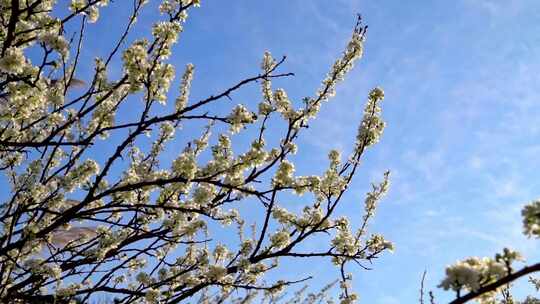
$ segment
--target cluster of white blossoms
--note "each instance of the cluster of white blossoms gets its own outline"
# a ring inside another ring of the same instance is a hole
[[[99,135],[103,140],[109,136],[109,131],[101,131],[104,129],[114,126],[115,122],[116,111],[119,104],[129,92],[132,86],[125,84],[112,87],[107,84],[103,83],[102,88],[106,90],[102,93],[96,94],[96,99],[98,102],[92,114],[91,119],[87,125],[85,131],[89,134],[100,131]]]
[[[69,173],[65,175],[64,179],[62,181],[62,186],[67,192],[71,192],[82,185],[88,182],[91,177],[98,173],[99,169],[99,164],[95,161],[90,159],[86,159],[83,163],[69,171]]]
[[[83,284],[77,283],[71,283],[66,286],[57,288],[56,291],[57,296],[61,298],[65,297],[69,297],[75,295],[77,291],[83,288],[84,287]]]
[[[275,249],[280,249],[288,245],[289,245],[290,239],[290,233],[286,230],[281,230],[272,235],[270,238],[271,243],[272,247],[277,248]]]
[[[58,34],[59,29],[53,28],[47,32],[43,33],[39,36],[39,40],[51,49],[57,51],[62,57],[67,58],[69,54],[69,44],[66,39],[62,36]]]
[[[150,304],[155,303],[159,303],[159,301],[160,291],[156,289],[152,288],[149,288],[146,293],[145,296],[146,303]]]
[[[150,85],[148,87],[149,94],[148,95],[150,100],[157,100],[160,104],[165,104],[167,99],[167,93],[174,78],[175,74],[174,66],[172,64],[160,63],[156,64],[149,78]]]
[[[143,39],[134,42],[129,48],[124,51],[123,56],[125,73],[128,75],[128,79],[130,86],[131,92],[136,92],[143,88],[143,83],[146,79],[147,75],[147,71],[150,66],[147,50],[148,45],[148,41]]]
[[[26,63],[26,59],[21,48],[15,47],[9,47],[6,51],[0,60],[0,71],[7,73],[14,74],[19,74],[23,72],[23,69]]]
[[[366,246],[368,251],[372,253],[378,253],[383,251],[384,250],[389,250],[390,252],[394,251],[394,244],[391,242],[385,239],[382,235],[378,234],[373,234],[366,242]]]
[[[227,118],[230,124],[230,130],[232,134],[240,132],[244,128],[246,124],[251,124],[255,122],[257,118],[256,114],[248,110],[244,105],[240,104],[234,107],[231,113]]]
[[[273,95],[270,80],[266,77],[264,77],[262,83],[262,90],[263,98],[267,105],[271,104],[273,100]],[[264,54],[263,59],[261,66],[263,73],[268,74],[274,69],[276,65],[276,61],[274,59],[271,55],[267,50]]]
[[[381,119],[380,114],[381,112],[380,103],[384,98],[384,94],[383,90],[379,88],[374,88],[370,93],[368,97],[368,101],[365,107],[364,112],[364,116],[359,127],[357,138],[357,148],[365,147],[366,146],[370,146],[378,142],[380,137],[381,136],[385,126],[385,122]]]
[[[320,109],[321,103],[327,101],[335,95],[335,89],[338,83],[343,81],[345,75],[352,69],[355,61],[361,58],[363,50],[363,42],[365,38],[365,28],[359,27],[354,30],[351,40],[341,58],[337,59],[332,68],[323,82],[315,97],[311,98],[307,97],[302,100],[306,108],[299,110],[295,110],[284,89],[279,88],[272,92],[271,82],[269,77],[263,77],[261,85],[263,100],[259,105],[259,114],[266,116],[275,111],[279,112],[286,119],[290,121],[295,121],[293,127],[296,129],[306,124],[308,119],[315,117]],[[276,61],[269,52],[265,52],[261,66],[264,75],[269,75],[277,65]]]
[[[175,175],[183,177],[188,181],[194,178],[197,172],[198,168],[195,158],[195,154],[189,150],[182,153],[173,163],[172,170]]]
[[[176,130],[174,124],[170,122],[165,122],[160,125],[160,130],[159,134],[153,144],[149,154],[154,162],[150,161],[144,166],[148,168],[152,166],[157,164],[157,158],[161,152],[165,149],[165,144],[173,139]]]
[[[347,296],[342,298],[340,302],[340,304],[352,304],[358,301],[359,298],[357,294],[355,293],[351,293]]]
[[[338,195],[342,191],[343,191],[347,184],[346,180],[339,172],[339,167],[341,163],[341,156],[338,150],[333,150],[329,152],[328,157],[330,161],[330,165],[329,167],[322,177],[320,183],[320,192],[318,196],[318,200],[323,200],[327,196],[334,196]]]
[[[302,195],[308,191],[311,192],[316,192],[321,189],[320,188],[320,183],[321,179],[319,176],[314,175],[310,176],[299,176],[297,177],[293,186],[294,188],[294,193],[298,195]]]
[[[446,290],[450,289],[456,291],[466,290],[471,291],[475,291],[485,284],[493,282],[506,275],[508,271],[504,263],[502,263],[490,258],[482,258],[472,257],[462,261],[460,261],[446,268],[446,276],[439,286]]]
[[[54,278],[58,279],[61,275],[62,271],[58,265],[50,264],[46,263],[43,259],[39,258],[32,258],[25,261],[24,267],[29,269],[31,273],[42,275],[50,278]]]
[[[451,265],[446,268],[446,276],[438,286],[446,290],[453,290],[459,293],[464,290],[473,292],[508,275],[512,272],[512,263],[523,259],[518,252],[505,248],[501,254],[497,254],[494,258],[485,258],[471,257]],[[481,303],[493,303],[497,294],[498,288],[482,295],[477,299]]]
[[[374,215],[374,212],[376,208],[377,204],[383,195],[387,193],[389,188],[389,176],[390,172],[388,170],[384,175],[384,181],[377,185],[372,185],[373,191],[367,193],[365,201],[365,211],[364,220]]]
[[[291,113],[292,107],[291,102],[288,97],[287,94],[284,89],[279,88],[274,92],[273,97],[277,112],[281,113],[284,117],[284,118],[289,119],[291,118]]]
[[[71,11],[75,12],[78,11],[83,10],[87,5],[87,1],[85,0],[72,0],[69,7]]]
[[[531,237],[540,238],[540,200],[536,200],[525,206],[522,211],[523,223],[524,231],[525,235]]]
[[[272,184],[276,187],[289,187],[293,185],[295,180],[293,176],[295,170],[294,168],[294,164],[293,164],[287,160],[283,160],[280,164],[276,172],[272,181]]]
[[[348,219],[346,218],[341,218],[336,221],[338,232],[332,241],[332,245],[338,253],[344,255],[352,257],[356,255],[360,248],[359,240],[355,238],[355,237],[351,231]],[[337,265],[341,264],[344,258],[340,257],[334,257],[333,262]]]
[[[224,134],[220,134],[218,137],[217,143],[211,147],[212,153],[212,160],[209,161],[206,166],[203,170],[205,175],[209,175],[216,174],[219,172],[223,172],[230,167],[233,160],[233,155],[231,141],[229,137]]]
[[[148,41],[143,39],[136,41],[123,53],[124,69],[127,75],[132,93],[140,90],[144,87],[148,91],[147,98],[165,104],[167,98],[166,94],[175,75],[175,70],[172,64],[164,63],[163,60],[167,59],[171,54],[171,48],[177,41],[182,29],[181,23],[185,21],[185,17],[177,17],[167,21],[163,21],[153,24],[152,33],[154,41],[150,46]],[[189,89],[190,78],[189,73],[192,73],[192,66],[188,68],[184,76],[181,92],[177,106],[186,103]],[[179,9],[178,6],[172,6],[163,10],[170,12],[170,10]],[[168,3],[165,7],[172,5],[172,3]]]
[[[99,6],[105,6],[109,4],[109,0],[100,0],[98,1],[92,0],[90,4],[88,0],[72,0],[69,7],[72,12],[77,13],[85,14],[88,18],[88,22],[94,23],[98,20],[99,16]]]
[[[174,78],[175,72],[173,65],[150,59],[148,52],[148,41],[144,40],[139,40],[132,44],[123,54],[125,72],[127,74],[131,92],[136,92],[140,90],[144,87],[148,90],[149,99],[157,101],[164,104],[166,100],[166,94],[168,91],[171,83]],[[159,48],[160,52],[157,56],[167,57],[168,47]]]
[[[264,115],[273,111],[279,112],[284,119],[290,122],[294,122],[293,127],[294,129],[298,129],[300,126],[304,126],[307,118],[305,114],[305,110],[295,110],[285,90],[281,88],[279,88],[274,91],[272,98],[272,105],[265,101],[259,104],[259,111]]]
[[[236,162],[236,166],[244,170],[247,170],[261,165],[268,161],[268,153],[265,149],[265,141],[261,138],[260,140],[258,139],[252,142],[249,150],[238,157],[238,161]]]
[[[523,301],[519,303],[521,304],[540,304],[540,299],[530,296],[527,296],[527,298]]]
[[[291,228],[305,229],[316,226],[321,229],[326,229],[331,226],[332,221],[326,218],[324,218],[325,214],[323,210],[320,206],[315,207],[309,206],[304,207],[301,215],[299,216],[291,212],[284,208],[277,206],[275,206],[272,211],[272,217],[284,227]]]
[[[372,190],[366,194],[366,197],[364,201],[364,209],[363,222],[366,223],[375,215],[376,208],[378,203],[387,192],[388,192],[390,184],[389,179],[390,171],[385,171],[383,181],[378,184],[372,184]],[[365,225],[359,229],[357,233],[358,238],[363,236],[365,232],[366,227]],[[388,249],[393,250],[393,246],[391,247],[387,247]]]
[[[156,24],[154,24],[152,33],[155,38],[162,43],[161,49],[158,54],[161,57],[165,59],[171,55],[171,49],[172,45],[176,43],[178,39],[179,34],[182,30],[182,25],[178,22],[159,22]]]
[[[529,282],[534,285],[534,286],[536,290],[536,291],[540,291],[540,280],[539,278],[529,277]]]
[[[192,81],[194,72],[194,65],[192,64],[187,64],[186,67],[184,74],[183,73],[180,89],[180,94],[177,98],[176,100],[175,107],[176,111],[178,112],[185,108],[187,104]]]
[[[274,219],[276,219],[279,223],[287,226],[293,224],[296,220],[296,215],[285,208],[279,207],[280,206],[275,206],[272,211],[272,215]]]
[[[167,14],[174,15],[181,7],[185,7],[189,5],[193,5],[195,7],[200,7],[201,0],[163,0],[160,5],[160,12],[163,14]],[[186,10],[182,10],[181,13],[182,12],[184,16],[181,16],[181,20],[184,21],[186,17],[187,19],[187,14]]]
[[[322,82],[322,86],[318,91],[315,98],[307,98],[303,101],[306,103],[306,113],[309,118],[312,118],[316,116],[320,109],[321,103],[327,101],[335,95],[335,90],[338,83],[344,80],[345,75],[353,68],[355,62],[363,56],[363,45],[365,38],[365,28],[363,27],[357,26],[353,32],[351,39],[350,39],[346,48],[341,57],[336,60],[327,76]]]

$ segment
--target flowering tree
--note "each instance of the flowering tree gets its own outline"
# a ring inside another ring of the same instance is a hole
[[[278,72],[285,59],[275,60],[269,52],[264,54],[260,72],[202,100],[193,100],[188,96],[196,67],[187,63],[182,75],[180,89],[169,90],[177,68],[168,61],[172,48],[186,23],[189,10],[199,6],[199,0],[162,0],[150,37],[128,42],[128,37],[147,1],[117,2],[132,10],[122,35],[108,45],[111,49],[109,55],[95,59],[95,72],[83,81],[77,78],[84,51],[85,34],[108,4],[108,0],[72,0],[67,11],[51,0],[0,0],[0,167],[3,172],[4,191],[0,208],[0,302],[19,303],[66,303],[76,300],[86,302],[103,293],[119,303],[157,303],[247,301],[265,296],[270,298],[286,287],[309,278],[267,280],[265,274],[280,269],[283,258],[303,260],[326,257],[337,266],[343,304],[353,302],[357,297],[349,288],[350,275],[346,268],[351,262],[362,266],[393,246],[380,235],[367,233],[367,224],[388,187],[388,172],[365,198],[365,215],[352,226],[348,219],[335,214],[367,148],[376,143],[384,128],[379,105],[385,95],[377,87],[369,93],[354,148],[344,160],[336,150],[329,153],[329,166],[318,176],[297,176],[289,155],[297,153],[296,140],[334,94],[336,86],[361,56],[367,27],[358,22],[342,55],[337,59],[316,93],[297,102],[290,101],[284,89],[272,89],[272,80],[293,75]],[[214,106],[244,86],[260,83],[262,93],[258,104],[234,106],[227,114],[220,114]],[[166,163],[159,157],[176,136],[189,139],[172,162]],[[285,128],[280,141],[272,146],[264,141],[269,120],[280,121]],[[284,208],[283,198],[303,194],[306,202],[301,214]],[[255,134],[248,149],[241,152],[231,141],[243,134]],[[181,126],[194,121],[207,124],[198,135],[183,131]],[[302,245],[315,239],[328,240],[326,247],[307,252]],[[124,68],[121,77],[112,80],[107,68],[119,61]],[[129,102],[138,104],[130,107],[130,115],[122,115],[122,106]],[[244,225],[254,223],[251,235],[244,234]],[[67,38],[67,27],[77,28],[76,35]],[[242,201],[250,201],[249,209],[240,209]]]

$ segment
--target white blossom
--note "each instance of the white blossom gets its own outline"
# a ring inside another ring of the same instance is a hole
[[[218,265],[210,265],[208,268],[208,273],[207,271],[206,276],[212,281],[218,281],[222,279],[227,273],[227,269],[225,267]]]
[[[540,237],[540,200],[536,200],[525,206],[522,211],[523,223],[523,227],[525,235],[532,237],[536,237],[536,238]]]
[[[263,77],[262,86],[262,91],[263,97],[266,103],[269,105],[271,104],[273,100],[273,96],[271,87],[271,83],[270,79],[268,77],[264,78]],[[276,62],[272,57],[270,53],[271,52],[266,51],[264,54],[263,59],[261,66],[263,73],[268,74],[275,67],[276,63]]]
[[[194,68],[193,64],[188,64],[182,77],[182,79],[180,89],[180,95],[177,97],[176,102],[176,112],[180,111],[186,107],[188,101],[191,84],[193,78]]]
[[[10,73],[17,74],[22,73],[25,65],[26,59],[21,48],[11,47],[6,50],[4,55],[0,59],[0,70],[6,73]]]
[[[149,304],[153,304],[158,303],[158,300],[160,296],[160,292],[158,289],[150,288],[146,291],[145,298],[146,302]]]
[[[446,290],[451,289],[457,291],[463,289],[471,291],[475,291],[484,285],[492,282],[506,275],[507,273],[507,269],[505,265],[490,258],[482,258],[472,257],[463,261],[459,261],[453,265],[451,265],[446,268],[446,276],[439,286]]]
[[[384,92],[379,88],[375,88],[370,92],[366,106],[364,112],[364,116],[362,120],[358,131],[357,140],[357,149],[377,143],[384,129],[385,125],[384,121],[380,117],[381,109],[379,104],[384,98]]]
[[[244,129],[245,124],[250,124],[254,122],[257,118],[256,114],[250,111],[243,105],[239,104],[233,109],[231,114],[228,116],[228,120],[231,124],[230,129],[231,133],[238,133],[243,127]]]
[[[77,167],[73,169],[64,177],[63,182],[63,187],[69,192],[73,191],[77,187],[89,181],[89,179],[99,171],[99,165],[93,160],[87,159],[84,163]]]
[[[294,181],[293,175],[295,170],[294,167],[293,163],[292,163],[287,160],[283,160],[280,164],[276,173],[273,178],[272,183],[275,187],[287,187],[293,185]]]
[[[277,249],[280,249],[286,246],[290,243],[290,234],[287,230],[282,230],[277,232],[270,237],[271,245]]]

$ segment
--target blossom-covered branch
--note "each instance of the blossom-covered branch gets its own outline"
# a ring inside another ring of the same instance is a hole
[[[452,290],[456,292],[456,299],[450,302],[450,304],[459,304],[474,300],[485,304],[498,303],[505,304],[516,303],[510,292],[511,283],[519,279],[532,273],[540,271],[540,263],[527,266],[515,272],[513,263],[524,259],[519,252],[505,248],[502,253],[495,255],[495,258],[482,258],[472,257],[449,266],[446,269],[446,276],[439,286],[446,290]],[[529,237],[536,238],[540,238],[540,201],[536,200],[525,206],[522,211],[523,221],[523,233]],[[528,297],[522,304],[531,304],[538,303],[539,299],[532,297]],[[503,299],[499,301],[498,297],[499,293],[502,294]],[[464,290],[468,293],[463,294]]]

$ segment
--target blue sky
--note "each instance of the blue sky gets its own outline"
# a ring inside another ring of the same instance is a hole
[[[369,151],[340,212],[360,219],[363,199],[370,182],[379,180],[386,168],[392,170],[392,188],[381,205],[371,231],[382,233],[396,244],[396,253],[382,256],[369,273],[353,267],[356,279],[354,285],[364,303],[413,303],[417,301],[421,274],[426,269],[428,273],[427,286],[434,289],[443,276],[445,265],[468,256],[491,256],[506,245],[520,250],[532,261],[540,259],[538,243],[521,236],[520,208],[523,204],[540,196],[539,177],[540,128],[538,122],[540,111],[540,44],[540,3],[530,0],[479,0],[433,1],[345,0],[323,1],[316,0],[232,1],[204,0],[200,9],[192,10],[172,60],[179,72],[186,63],[193,62],[196,67],[192,96],[195,100],[217,92],[246,77],[257,73],[262,53],[269,49],[276,57],[288,55],[283,71],[295,72],[296,77],[275,84],[284,87],[293,99],[313,95],[331,65],[347,42],[357,13],[361,13],[369,27],[365,56],[338,89],[336,98],[324,106],[319,117],[301,139],[297,159],[299,176],[324,170],[327,151],[336,148],[346,152],[351,149],[367,94],[372,87],[379,85],[387,92],[382,113],[388,125],[381,142]],[[118,1],[102,11],[102,17],[89,37],[86,60],[108,50],[106,42],[121,30],[118,20],[127,13]],[[257,86],[233,96],[233,102],[254,105],[260,100]],[[313,285],[321,285],[334,279],[327,271],[331,266],[310,270],[316,276]],[[147,32],[155,11],[141,17],[140,32]],[[436,290],[438,300],[448,299],[449,294]],[[111,73],[121,73],[120,66]],[[292,267],[291,272],[304,270]]]

